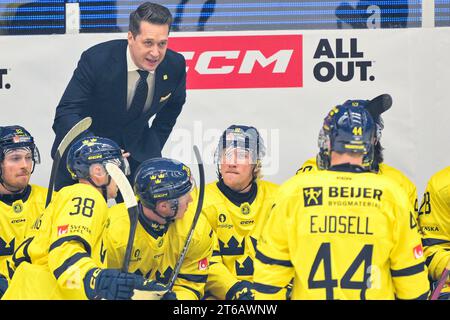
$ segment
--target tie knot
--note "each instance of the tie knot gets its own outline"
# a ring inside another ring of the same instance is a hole
[[[140,77],[144,79],[144,80],[147,79],[149,72],[144,70],[137,70],[138,74],[139,72]]]

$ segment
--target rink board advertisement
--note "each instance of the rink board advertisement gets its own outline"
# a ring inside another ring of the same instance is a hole
[[[428,179],[434,172],[450,164],[448,124],[450,120],[450,105],[448,101],[450,28],[395,30],[357,30],[261,32],[176,33],[169,42],[169,46],[185,55],[188,72],[187,102],[163,151],[164,155],[182,160],[196,168],[192,145],[197,144],[202,152],[206,168],[207,182],[216,178],[213,156],[220,133],[231,124],[253,125],[259,129],[265,141],[267,153],[263,163],[263,171],[267,179],[280,183],[293,175],[303,162],[317,153],[317,137],[323,118],[330,108],[349,99],[370,99],[383,93],[391,94],[394,102],[392,108],[384,114],[385,127],[382,140],[386,162],[404,171],[417,185],[419,192],[423,190]],[[2,110],[1,125],[21,124],[34,135],[41,153],[42,163],[36,168],[32,182],[47,186],[51,166],[50,149],[55,135],[51,129],[56,107],[83,51],[96,43],[112,39],[126,38],[126,33],[40,36],[0,36],[0,103]]]

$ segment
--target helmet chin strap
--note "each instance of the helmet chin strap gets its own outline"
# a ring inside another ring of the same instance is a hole
[[[152,210],[157,216],[165,221],[167,225],[168,225],[175,221],[175,217],[177,216],[179,207],[179,203],[178,199],[173,199],[168,201],[173,201],[173,203],[171,203],[170,209],[171,209],[173,214],[170,216],[163,216],[157,211],[156,206],[153,206]]]
[[[110,185],[111,181],[111,177],[112,176],[108,175],[108,181],[107,183],[102,185],[97,185],[89,176],[87,179],[91,184],[97,188],[100,188],[103,196],[106,202],[107,200],[108,202],[107,195],[107,187]]]
[[[16,190],[12,190],[7,187],[4,182],[3,175],[3,173],[1,169],[0,170],[0,183],[5,189],[13,194],[17,194],[22,193],[25,189],[26,187],[22,189]]]
[[[25,189],[26,188],[22,189],[16,190],[15,191],[10,189],[7,187],[6,186],[4,183],[3,179],[2,178],[0,184],[8,191],[14,194],[18,194],[23,192]]]

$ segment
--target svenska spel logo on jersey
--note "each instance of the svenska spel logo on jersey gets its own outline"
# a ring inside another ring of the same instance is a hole
[[[205,258],[198,261],[198,270],[203,271],[207,269],[208,267],[208,260],[209,259]]]
[[[303,68],[302,35],[249,35],[247,36],[182,37],[171,38],[169,44],[170,48],[182,54],[186,58],[187,72],[187,89],[218,89],[241,88],[270,88],[303,87]]]
[[[321,187],[307,187],[303,189],[304,202],[304,206],[306,207],[313,206],[322,205],[323,201],[322,202],[323,188]]]
[[[418,259],[423,257],[423,248],[421,244],[420,244],[415,247],[414,246],[413,252],[415,259]]]
[[[60,236],[68,233],[69,227],[68,223],[67,225],[58,226],[57,229],[57,235]]]

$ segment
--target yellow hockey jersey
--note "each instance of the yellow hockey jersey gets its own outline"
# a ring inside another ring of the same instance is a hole
[[[105,251],[102,247],[102,235],[107,219],[107,204],[101,193],[91,185],[79,183],[61,189],[52,201],[40,219],[35,224],[35,233],[34,237],[27,239],[14,254],[13,259],[17,267],[8,289],[2,298],[6,299],[86,299],[83,281],[85,275],[91,268],[104,267]]]
[[[177,262],[183,249],[194,218],[196,206],[194,201],[189,206],[183,218],[177,219],[167,227],[151,221],[141,214],[136,230],[129,267],[129,271],[143,276],[148,279],[155,280],[165,284],[169,282]],[[212,255],[214,234],[208,222],[204,216],[200,215],[190,244],[173,289],[179,300],[194,300],[203,298],[205,284],[207,280],[209,264]],[[104,236],[104,241],[107,252],[107,268],[121,268],[125,254],[130,228],[130,222],[127,210],[124,204],[114,205],[109,210],[109,224]]]
[[[420,208],[419,213],[419,219],[423,237],[424,251],[431,278],[438,281],[446,265],[450,258],[450,166],[446,168],[434,174],[428,182]],[[450,292],[450,281],[449,279],[441,292]]]
[[[420,238],[412,207],[402,188],[388,178],[371,173],[354,173],[323,170],[293,177],[282,185],[274,206],[258,243],[255,264],[254,285],[257,299],[283,298],[278,292],[294,277],[292,299],[406,299],[423,298],[427,296],[429,287]]]
[[[36,185],[31,185],[27,188],[25,198],[16,200],[11,203],[0,201],[0,274],[10,278],[12,270],[11,262],[7,259],[11,257],[15,250],[30,234],[33,225],[36,220],[43,212],[45,208],[45,204],[47,188]],[[8,265],[10,265],[9,270],[8,269]]]
[[[404,174],[399,170],[385,163],[379,164],[379,169],[378,174],[389,177],[398,183],[406,192],[410,201],[414,208],[416,215],[416,219],[418,219],[418,202],[417,189],[414,183]],[[297,174],[313,171],[315,171],[318,169],[315,156],[307,160],[296,173]]]
[[[228,290],[237,282],[241,280],[253,281],[255,250],[262,228],[266,220],[273,203],[278,187],[276,184],[266,181],[259,180],[257,183],[257,192],[255,200],[250,204],[246,202],[239,207],[232,203],[219,189],[216,182],[208,184],[205,191],[205,202],[203,206],[203,211],[217,236],[217,240],[213,254],[208,281],[206,288],[215,298],[225,300]]]

